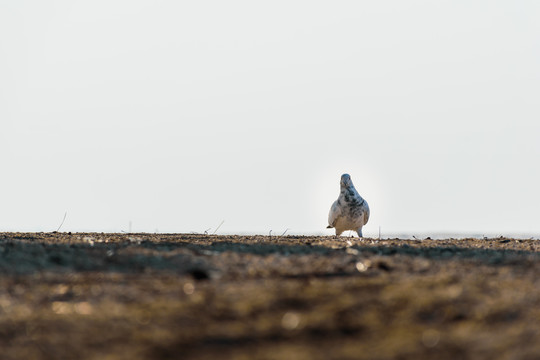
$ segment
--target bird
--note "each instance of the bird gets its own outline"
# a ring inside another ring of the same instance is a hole
[[[349,174],[342,174],[340,182],[340,193],[337,200],[332,205],[329,212],[327,228],[335,228],[336,236],[340,236],[345,230],[352,230],[356,232],[361,239],[363,237],[362,228],[369,221],[370,211],[367,201],[360,196],[353,184]]]

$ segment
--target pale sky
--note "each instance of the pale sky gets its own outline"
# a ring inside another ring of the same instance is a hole
[[[368,237],[393,233],[514,234],[540,234],[540,2],[536,1],[206,1],[82,1],[0,0],[0,231],[56,231],[67,211],[61,231],[129,231],[144,232],[212,232],[223,221],[218,234],[253,233],[332,234],[326,227],[329,208],[338,195],[340,174],[347,172],[371,208],[371,217],[363,232]]]

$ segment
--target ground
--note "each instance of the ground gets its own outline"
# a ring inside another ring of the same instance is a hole
[[[30,233],[0,233],[0,359],[390,359],[539,359],[540,353],[540,242],[533,240],[506,239],[386,240],[327,237],[271,236],[232,236],[173,234]]]

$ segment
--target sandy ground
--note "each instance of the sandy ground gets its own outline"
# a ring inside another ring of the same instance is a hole
[[[514,239],[380,240],[325,237],[304,237],[232,236],[165,234],[0,233],[0,359],[11,359],[417,359],[540,359],[540,241]]]

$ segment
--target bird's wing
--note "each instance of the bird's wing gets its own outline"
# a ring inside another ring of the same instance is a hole
[[[336,219],[341,215],[341,211],[342,211],[340,206],[338,206],[338,201],[336,200],[331,207],[328,218],[328,222],[330,227],[334,227]]]
[[[368,220],[369,220],[370,212],[369,206],[367,205],[367,201],[365,204],[364,217],[364,225],[367,224]]]

